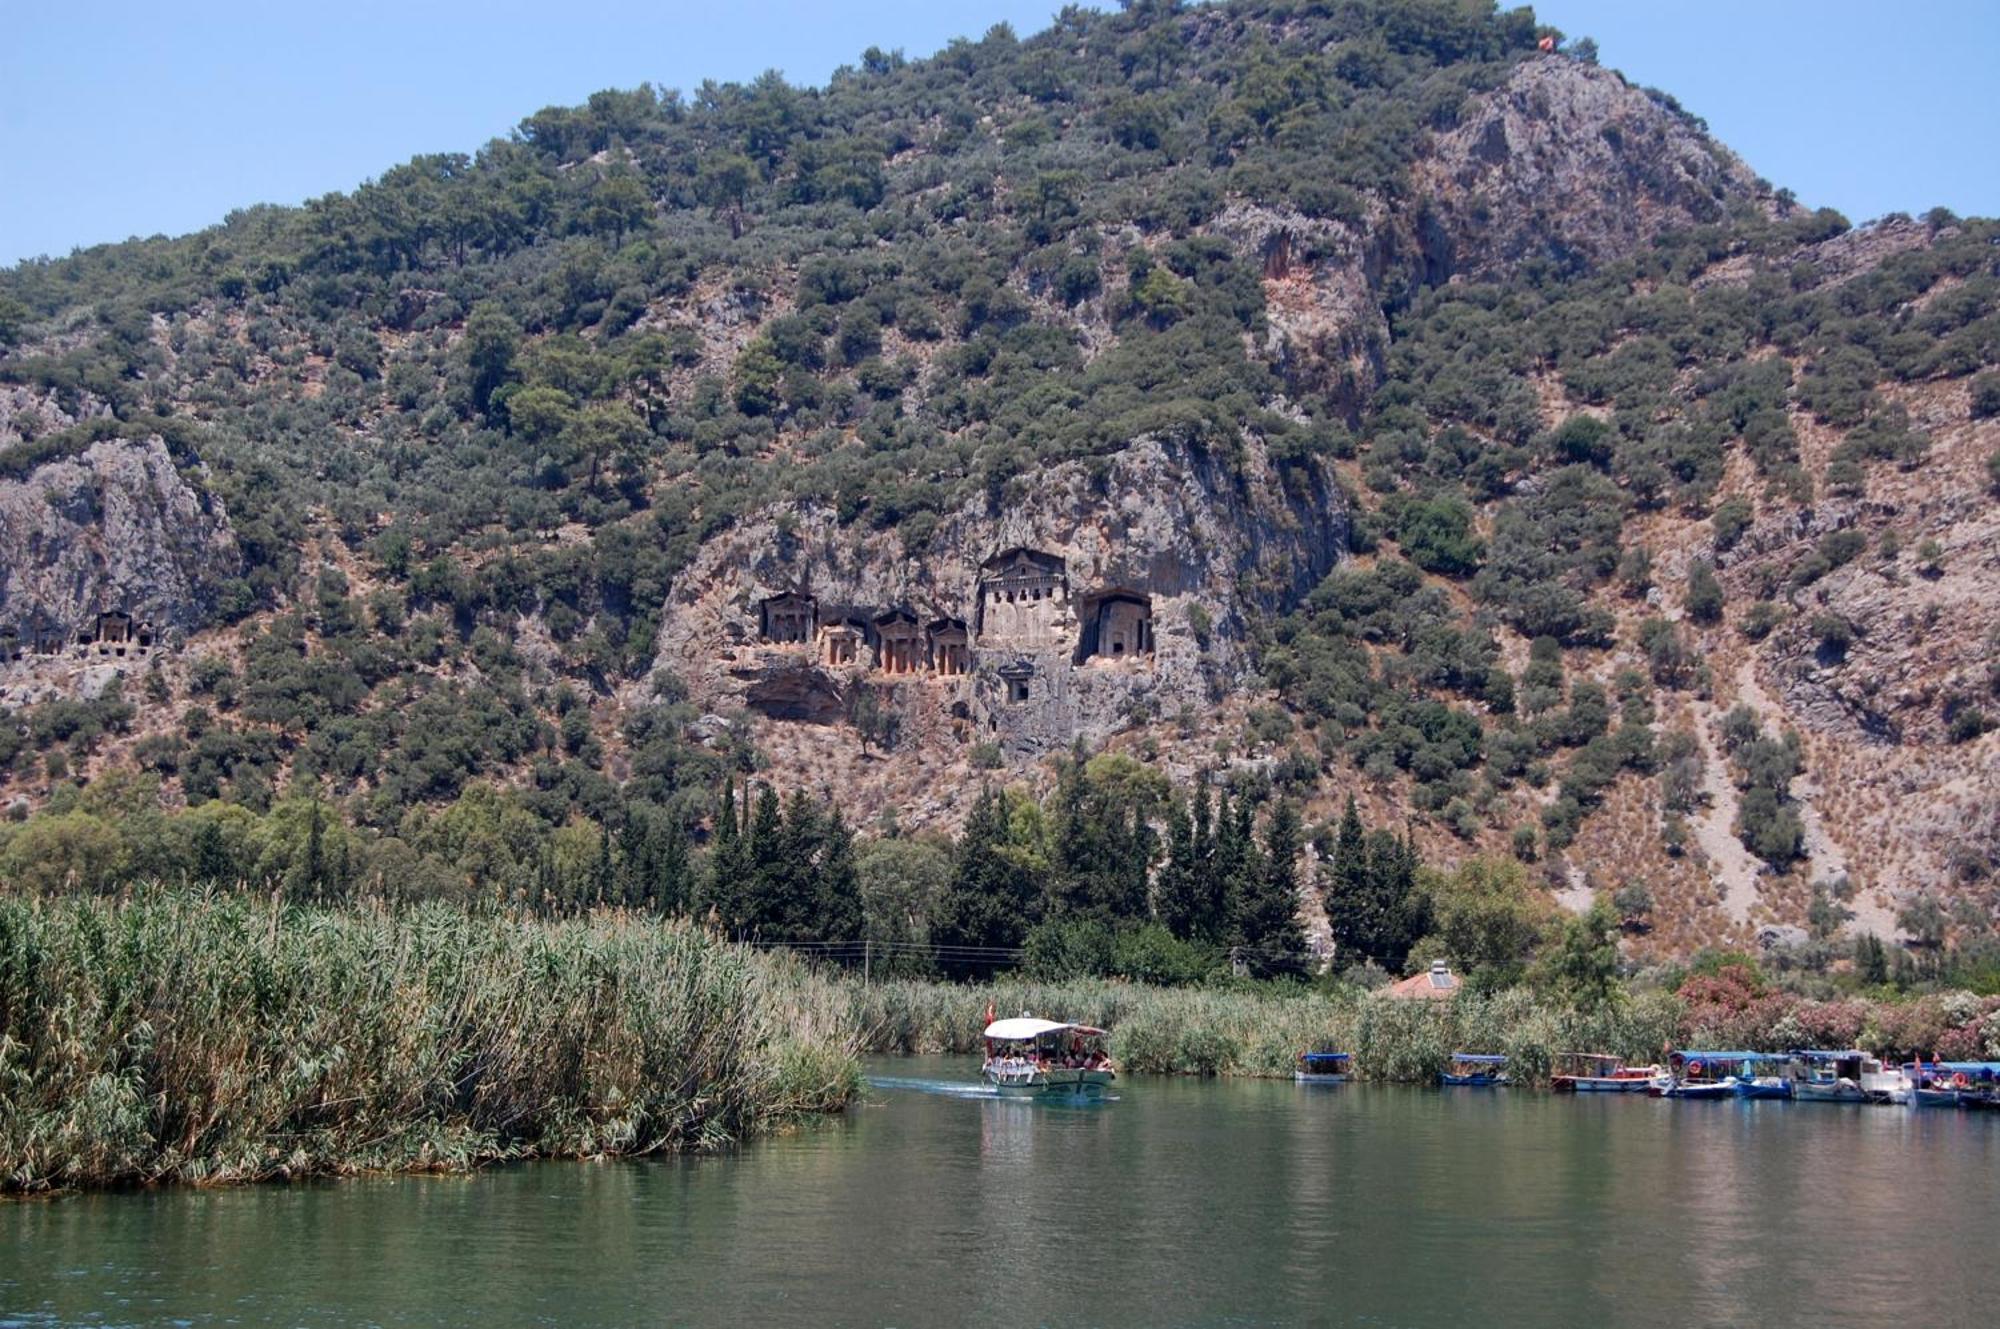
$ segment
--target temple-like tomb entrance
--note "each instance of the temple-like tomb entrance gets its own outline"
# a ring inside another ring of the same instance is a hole
[[[894,676],[921,672],[925,663],[923,632],[913,615],[897,609],[876,619],[877,638],[877,668],[883,672]]]
[[[968,632],[964,623],[955,619],[945,618],[934,622],[929,626],[931,670],[941,676],[953,677],[967,674],[970,669],[970,652]]]
[[[1026,646],[1055,644],[1064,637],[1069,618],[1069,599],[1066,566],[1060,557],[1018,546],[1000,553],[981,566],[975,628],[979,641]]]
[[[1119,589],[1085,597],[1082,603],[1082,629],[1076,654],[1079,663],[1092,658],[1117,659],[1151,655],[1154,650],[1154,630],[1150,597],[1140,592]]]
[[[866,635],[863,627],[852,622],[843,621],[827,625],[820,630],[823,662],[830,667],[845,667],[857,664]]]
[[[789,591],[766,598],[760,605],[761,635],[766,642],[782,644],[804,644],[813,640],[816,623],[816,601],[810,596]]]
[[[94,649],[96,654],[124,657],[130,651],[142,654],[151,649],[154,634],[150,623],[135,621],[130,614],[120,611],[111,611],[97,615],[94,621],[79,634],[79,645]]]

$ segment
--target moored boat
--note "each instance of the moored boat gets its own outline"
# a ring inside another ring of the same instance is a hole
[[[1895,1104],[1909,1101],[1909,1083],[1900,1072],[1887,1067],[1880,1059],[1858,1049],[1830,1050],[1808,1049],[1794,1052],[1788,1071],[1794,1100],[1806,1102]]]
[[[1344,1083],[1348,1078],[1352,1054],[1338,1051],[1305,1051],[1298,1055],[1294,1078],[1297,1083],[1332,1084]]]
[[[1439,1085],[1450,1087],[1503,1087],[1512,1083],[1506,1068],[1507,1059],[1504,1054],[1453,1053],[1450,1069],[1439,1073]]]
[[[1783,1055],[1742,1051],[1676,1051],[1669,1055],[1667,1075],[1655,1091],[1660,1096],[1677,1099],[1761,1098],[1782,1099],[1791,1097],[1791,1082],[1779,1072],[1787,1061]]]
[[[1558,1058],[1556,1071],[1551,1080],[1551,1087],[1558,1092],[1599,1093],[1646,1093],[1654,1079],[1663,1073],[1658,1065],[1628,1066],[1622,1058],[1605,1053],[1565,1053]]]
[[[1990,1108],[2000,1104],[2000,1062],[1919,1062],[1906,1065],[1903,1069],[1911,1085],[1910,1100],[1917,1107]]]
[[[1010,1093],[1101,1094],[1116,1078],[1115,1069],[1102,1044],[1107,1031],[1090,1026],[1023,1016],[991,1021],[984,1031],[985,1055],[981,1076],[996,1089]]]

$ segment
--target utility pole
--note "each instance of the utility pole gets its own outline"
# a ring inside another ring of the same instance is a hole
[[[872,955],[872,939],[864,938],[864,985],[869,984]]]

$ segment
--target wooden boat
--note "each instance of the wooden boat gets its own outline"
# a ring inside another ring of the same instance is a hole
[[[1550,1085],[1558,1092],[1598,1093],[1645,1093],[1663,1069],[1656,1065],[1628,1067],[1622,1058],[1604,1053],[1567,1053],[1560,1056]]]
[[[981,1077],[1003,1093],[1100,1095],[1116,1078],[1115,1069],[1102,1044],[1107,1031],[1089,1026],[1023,1016],[991,1021],[984,1031],[985,1056]]]
[[[1808,1050],[1794,1051],[1789,1071],[1793,1099],[1804,1102],[1886,1104],[1905,1103],[1909,1097],[1909,1083],[1900,1072],[1887,1068],[1881,1060],[1861,1050]]]
[[[1344,1083],[1348,1078],[1352,1053],[1331,1051],[1306,1051],[1299,1054],[1294,1078],[1297,1083],[1324,1084]]]
[[[1512,1083],[1506,1069],[1507,1058],[1500,1054],[1461,1053],[1453,1053],[1450,1069],[1439,1073],[1439,1085],[1450,1087],[1503,1087]]]
[[[1776,1073],[1788,1059],[1778,1054],[1738,1051],[1679,1051],[1670,1053],[1666,1081],[1655,1090],[1659,1096],[1676,1099],[1759,1098],[1781,1099],[1791,1097],[1791,1083],[1784,1075]]]
[[[1919,1062],[1903,1067],[1911,1085],[1910,1101],[1917,1107],[1991,1108],[2000,1103],[2000,1062]]]

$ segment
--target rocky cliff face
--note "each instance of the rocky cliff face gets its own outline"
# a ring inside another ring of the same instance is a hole
[[[191,631],[212,611],[220,582],[239,573],[242,558],[221,502],[192,483],[179,470],[161,438],[99,441],[78,455],[39,466],[21,480],[0,480],[0,631],[29,636],[53,631],[67,641],[90,629],[99,614],[122,612],[164,634]]]
[[[1001,501],[978,500],[945,517],[922,550],[906,551],[898,535],[842,530],[824,509],[779,508],[712,540],[676,583],[662,614],[656,667],[680,675],[698,702],[715,709],[741,704],[776,719],[835,722],[851,715],[865,694],[922,730],[1032,752],[1100,738],[1131,719],[1208,706],[1242,676],[1247,616],[1281,608],[1313,586],[1346,549],[1347,509],[1329,472],[1314,465],[1278,472],[1254,442],[1239,462],[1144,438],[1110,458],[1041,470]],[[1006,598],[1004,557],[1017,550],[1037,572],[1018,603]],[[904,639],[915,642],[914,662],[895,658]],[[963,662],[947,655],[963,630]],[[775,622],[773,609],[804,618]]]
[[[1454,274],[1493,275],[1525,260],[1546,257],[1572,269],[1626,257],[1661,231],[1720,220],[1736,204],[1769,205],[1769,192],[1733,154],[1699,131],[1693,121],[1611,72],[1562,56],[1545,56],[1520,63],[1500,88],[1474,102],[1454,129],[1438,136],[1415,172],[1418,191],[1425,201],[1419,240],[1432,281]]]

